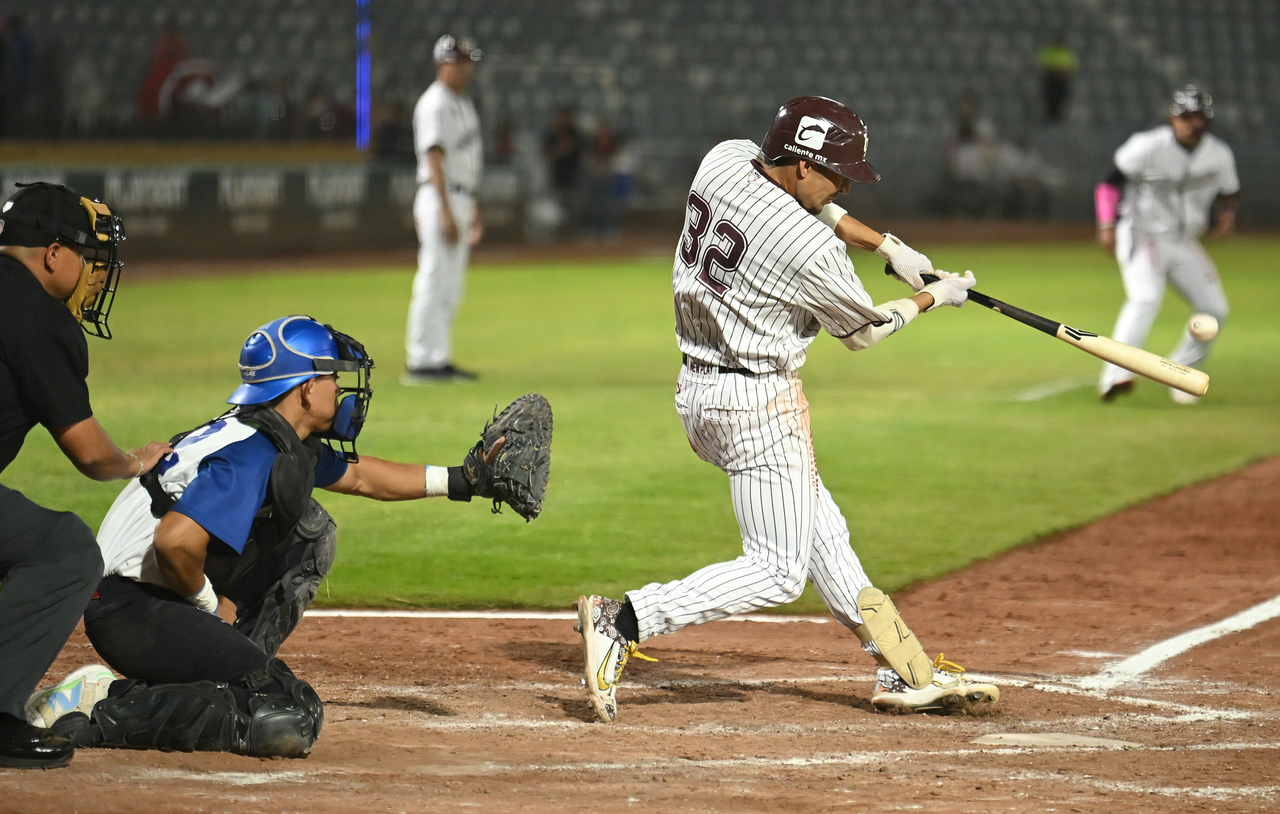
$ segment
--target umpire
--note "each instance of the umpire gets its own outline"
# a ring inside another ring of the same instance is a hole
[[[123,453],[93,417],[87,385],[88,353],[85,331],[108,339],[107,318],[119,268],[115,247],[124,236],[120,221],[103,203],[83,198],[63,185],[25,184],[0,208],[0,472],[15,459],[29,430],[41,423],[80,472],[98,482],[140,476],[172,449],[165,443],[154,443]],[[75,514],[42,508],[18,492],[0,485],[0,768],[51,768],[67,764],[74,753],[69,741],[27,723],[23,707],[74,628],[102,575],[103,561],[92,531]]]

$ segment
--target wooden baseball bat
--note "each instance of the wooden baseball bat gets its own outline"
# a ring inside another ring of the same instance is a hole
[[[1189,368],[1147,351],[1089,332],[1080,330],[1013,306],[971,289],[968,293],[968,299],[994,311],[1059,339],[1077,348],[1132,372],[1196,396],[1203,396],[1208,389],[1209,376],[1200,370]],[[926,273],[921,276],[928,283],[936,281],[938,277]],[[886,263],[886,274],[891,274],[891,267]]]

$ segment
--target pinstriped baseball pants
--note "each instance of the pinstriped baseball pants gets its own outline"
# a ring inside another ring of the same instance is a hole
[[[695,373],[684,367],[678,381],[676,403],[692,447],[702,460],[716,465],[729,476],[731,496],[743,539],[743,555],[732,561],[710,565],[685,578],[664,584],[654,583],[627,594],[636,612],[641,639],[797,600],[809,579],[837,620],[851,628],[861,623],[856,602],[858,591],[871,584],[851,548],[847,524],[816,471],[807,402],[796,374],[768,374],[756,377],[717,373]]]
[[[1229,314],[1229,307],[1216,267],[1196,239],[1167,236],[1148,236],[1137,233],[1130,222],[1122,220],[1116,230],[1116,255],[1120,268],[1126,297],[1112,334],[1114,340],[1142,348],[1161,309],[1168,282],[1172,283],[1194,311],[1211,314],[1224,326]],[[1196,368],[1209,354],[1216,340],[1196,340],[1185,328],[1180,343],[1168,356],[1174,362]],[[1134,374],[1113,364],[1105,364],[1101,374],[1099,389],[1104,392],[1117,382],[1133,380]]]

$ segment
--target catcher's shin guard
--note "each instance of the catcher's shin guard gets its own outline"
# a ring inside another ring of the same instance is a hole
[[[237,730],[241,728],[243,715],[237,708],[235,697],[227,683],[202,681],[190,684],[171,684],[151,686],[138,682],[122,694],[99,701],[94,707],[92,721],[101,734],[101,745],[179,751],[238,751]]]
[[[933,662],[926,656],[918,639],[901,618],[891,599],[878,589],[869,586],[862,589],[857,596],[857,603],[863,623],[854,628],[855,633],[863,644],[874,643],[878,653],[872,655],[881,666],[895,671],[910,688],[918,690],[928,686],[933,678],[934,670]]]
[[[204,681],[188,684],[147,685],[136,681],[120,695],[102,700],[94,707],[92,726],[101,737],[82,736],[79,741],[86,745],[121,746],[176,751],[225,751],[256,757],[305,757],[318,737],[323,723],[323,705],[310,684],[295,677],[282,661],[271,658],[265,669],[244,677],[235,688],[223,682]]]
[[[315,691],[307,682],[297,678],[280,659],[270,659],[265,670],[245,676],[241,683],[249,694],[248,704],[251,715],[245,737],[245,754],[257,757],[305,757],[318,737],[323,725],[323,705]]]
[[[314,599],[321,583],[333,565],[336,554],[336,524],[324,508],[313,499],[308,499],[307,505],[298,521],[290,530],[282,548],[286,549],[284,561],[288,569],[239,615],[235,626],[269,656],[274,656],[285,639],[291,634]]]

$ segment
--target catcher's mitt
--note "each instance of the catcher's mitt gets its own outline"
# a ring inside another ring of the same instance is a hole
[[[493,499],[493,513],[499,513],[501,503],[507,503],[528,522],[539,515],[548,484],[553,421],[551,408],[546,398],[538,394],[527,394],[518,398],[499,413],[486,425],[479,442],[468,452],[463,463],[463,472],[476,496]],[[482,459],[498,440],[505,437],[505,442],[490,466]]]

